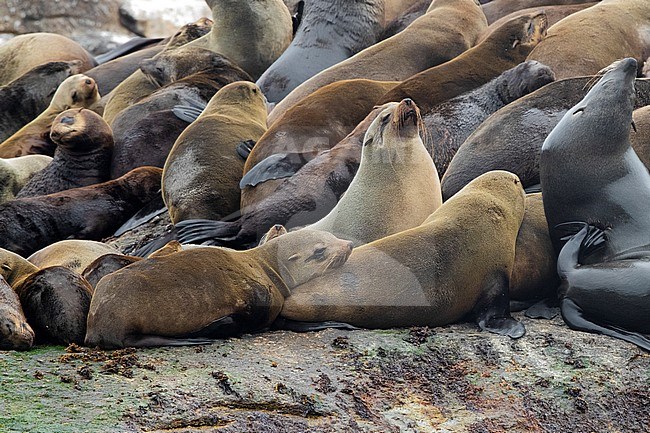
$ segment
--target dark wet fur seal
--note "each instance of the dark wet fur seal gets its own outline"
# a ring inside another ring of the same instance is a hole
[[[234,81],[253,81],[248,74],[224,57],[207,50],[197,49],[199,53],[208,57],[203,68],[187,76],[181,76],[173,82],[165,86],[118,114],[112,125],[115,143],[111,165],[111,177],[116,178],[138,166],[148,165],[162,168],[174,143],[183,130],[187,127],[188,123],[178,118],[172,111],[176,105],[205,105],[220,88]]]
[[[305,3],[300,26],[290,45],[278,59],[262,74],[257,83],[271,103],[278,102],[296,87],[309,78],[327,68],[348,58],[376,42],[384,15],[383,0],[312,0]]]
[[[501,108],[519,98],[538,89],[554,80],[553,72],[547,67],[538,62],[527,61],[503,73],[498,77],[478,88],[436,106],[422,116],[426,130],[425,143],[429,148],[441,178],[456,152],[468,136],[488,117]]]
[[[26,257],[38,250],[52,243],[69,238],[98,240],[113,233],[128,218],[159,193],[162,170],[151,167],[143,167],[134,170],[118,179],[100,184],[64,191],[50,195],[13,200],[0,206],[0,247],[4,248]]]
[[[443,199],[448,199],[473,179],[490,170],[505,170],[516,173],[520,178],[525,189],[539,183],[539,160],[543,142],[565,113],[586,95],[591,77],[581,77],[556,81],[506,106],[485,120],[461,146],[449,166],[442,180]],[[650,80],[637,79],[635,83],[636,93],[636,108],[650,104]]]
[[[0,88],[0,142],[4,141],[25,125],[33,120],[41,113],[47,109],[58,86],[69,76],[79,73],[81,64],[80,60],[67,62],[51,62],[38,66]]]
[[[18,296],[4,278],[0,276],[0,351],[7,350],[28,350],[32,346],[34,339],[34,332],[28,323],[24,313]]]
[[[21,198],[50,194],[65,190],[101,183],[109,180],[109,172],[111,155],[113,148],[113,138],[111,129],[99,115],[90,110],[81,108],[64,111],[54,120],[50,134],[51,140],[57,145],[52,162],[37,174],[24,186],[16,197]]]
[[[86,321],[93,290],[86,280],[76,273],[64,267],[56,266],[43,269],[29,276],[21,283],[14,288],[18,294],[28,322],[34,330],[37,342],[46,342],[66,345],[72,343],[83,344],[86,328]]]

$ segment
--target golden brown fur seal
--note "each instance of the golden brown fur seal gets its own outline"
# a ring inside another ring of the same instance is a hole
[[[578,5],[595,1],[593,0],[493,0],[481,6],[489,24],[491,24],[508,15],[529,8],[540,8],[549,6],[552,7],[559,5]]]
[[[0,45],[0,85],[5,85],[24,74],[33,68],[52,61],[68,61],[77,60],[81,61],[80,73],[93,68],[96,64],[92,56],[76,42],[64,36],[51,33],[33,33],[16,36]]]
[[[4,278],[0,276],[0,351],[7,350],[28,350],[32,346],[34,338],[34,333],[27,321],[20,303],[18,296]]]
[[[307,228],[327,231],[340,238],[354,241],[356,245],[365,244],[417,226],[442,205],[439,177],[434,164],[419,134],[424,128],[419,110],[409,98],[399,103],[392,103],[380,113],[370,126],[365,136],[359,169],[347,190],[329,214]]]
[[[505,71],[518,65],[545,36],[547,25],[546,15],[542,12],[525,15],[507,22],[482,42],[447,63],[429,69],[413,76],[391,90],[377,102],[384,103],[409,97],[415,101],[424,113],[429,111],[433,106],[480,86],[497,77]]]
[[[30,255],[27,260],[39,268],[44,268],[54,266],[61,266],[81,274],[85,268],[98,258],[107,254],[116,254],[120,252],[116,248],[104,243],[96,241],[71,239],[57,242],[46,247]]]
[[[571,15],[559,22],[549,29],[547,38],[530,53],[528,59],[537,60],[551,68],[558,79],[595,74],[618,59],[633,56],[641,67],[650,53],[650,3],[646,0],[608,0]]]
[[[294,288],[285,303],[280,316],[286,319],[307,322],[337,321],[368,328],[384,328],[410,326],[440,326],[459,321],[471,314],[476,316],[480,328],[517,338],[525,333],[524,327],[509,316],[508,287],[514,261],[516,237],[524,215],[524,192],[517,177],[509,172],[494,171],[477,178],[458,194],[446,202],[420,226],[356,248],[346,263],[339,269]]]
[[[197,248],[165,256],[140,261],[102,278],[97,285],[88,316],[88,328],[85,345],[109,348],[129,346],[154,346],[204,343],[212,339],[261,329],[271,324],[281,310],[284,299],[294,287],[343,264],[352,250],[349,242],[337,239],[329,233],[304,230],[283,235],[251,250],[239,251],[213,247]]]
[[[31,122],[0,144],[0,158],[9,158],[31,154],[46,154],[51,156],[54,152],[54,145],[49,139],[50,128],[55,118],[62,112],[71,108],[83,107],[88,108],[100,98],[96,85],[93,79],[82,74],[76,74],[64,80],[58,88],[48,108]]]
[[[361,78],[384,81],[402,81],[419,72],[450,60],[473,46],[481,35],[487,28],[487,23],[479,5],[475,0],[437,0],[431,6],[426,14],[416,20],[403,31],[396,35],[362,51],[350,58],[319,73],[296,88],[277,105],[269,115],[269,124],[273,123],[288,109],[321,87],[339,80]]]
[[[13,200],[19,192],[36,174],[42,170],[52,161],[51,157],[44,155],[28,155],[20,157],[4,159],[0,158],[0,204]]]
[[[239,184],[245,163],[237,153],[237,145],[243,141],[257,141],[265,133],[267,112],[265,98],[258,86],[249,82],[240,81],[226,85],[216,93],[200,116],[179,137],[171,150],[164,167],[162,185],[162,193],[173,223],[188,219],[211,219],[218,220],[239,210],[240,202]]]

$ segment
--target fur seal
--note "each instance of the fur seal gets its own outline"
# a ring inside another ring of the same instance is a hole
[[[553,72],[546,66],[534,61],[526,61],[513,68],[506,71],[494,79],[476,89],[451,99],[435,106],[427,113],[423,117],[427,141],[432,147],[430,151],[439,173],[442,177],[456,152],[469,135],[488,117],[501,108],[519,98],[553,81],[554,77]]]
[[[105,243],[95,241],[71,239],[57,242],[50,245],[30,255],[27,260],[37,267],[41,269],[54,266],[62,266],[80,274],[83,272],[86,267],[99,257],[108,254],[116,254],[120,251]]]
[[[178,105],[203,106],[224,86],[232,82],[251,80],[249,75],[223,57],[208,50],[196,49],[204,56],[212,60],[204,62],[205,68],[164,86],[118,114],[112,125],[115,143],[111,164],[111,177],[116,178],[139,166],[148,165],[162,168],[177,138],[188,125],[187,121],[179,118],[174,113],[174,107]]]
[[[0,158],[0,204],[14,199],[19,192],[35,175],[48,166],[53,159],[45,155],[26,155],[28,156],[4,159]]]
[[[418,0],[399,15],[389,22],[388,21],[379,39],[382,40],[392,37],[405,29],[416,19],[425,14],[431,4],[431,0]]]
[[[368,328],[383,328],[413,326],[443,326],[473,315],[482,329],[516,338],[520,337],[526,332],[524,326],[510,317],[508,298],[508,286],[515,254],[516,237],[524,215],[524,192],[516,176],[510,173],[497,171],[486,174],[475,180],[460,193],[445,203],[421,225],[365,245],[355,248],[348,261],[339,269],[294,288],[284,304],[280,317],[294,321],[313,322],[335,321]]]
[[[524,9],[545,7],[549,6],[551,7],[559,5],[578,5],[591,2],[595,0],[493,0],[481,6],[489,24],[491,24],[504,17],[510,14],[515,13]]]
[[[92,287],[78,274],[64,267],[56,266],[43,269],[30,275],[14,288],[20,299],[28,322],[35,332],[37,341],[61,344],[83,344],[86,327],[87,316],[92,294]]]
[[[288,109],[321,87],[340,80],[360,78],[384,81],[402,81],[417,73],[450,60],[467,50],[476,44],[482,32],[486,30],[487,23],[478,3],[474,0],[438,0],[432,4],[427,13],[413,22],[407,29],[392,37],[367,48],[348,59],[322,71],[296,88],[279,103],[275,107],[269,115],[269,124],[273,123]],[[400,101],[402,98],[385,102]]]
[[[129,265],[138,261],[143,260],[141,257],[137,257],[113,253],[111,254],[102,255],[92,262],[83,270],[82,275],[91,286],[91,287],[95,288],[97,284],[104,276],[117,271]]]
[[[57,145],[53,160],[42,170],[37,173],[20,191],[16,198],[22,198],[49,194],[69,189],[91,185],[104,182],[109,179],[110,158],[113,147],[113,138],[111,129],[99,115],[90,110],[81,108],[75,108],[63,112],[54,119],[50,133],[50,139]]]
[[[629,140],[635,96],[634,85],[638,62],[630,57],[613,64],[582,100],[568,111],[544,141],[540,159],[540,174],[545,212],[551,237],[556,253],[559,253],[563,244],[563,232],[556,227],[560,224],[571,222],[586,222],[608,229],[606,248],[589,258],[588,264],[601,261],[635,257],[640,252],[648,255],[650,240],[650,174],[632,148]]]
[[[251,250],[237,251],[221,248],[198,248],[169,255],[140,261],[104,277],[97,285],[88,316],[88,328],[85,345],[109,348],[129,346],[151,346],[205,343],[211,339],[257,330],[269,326],[280,312],[284,299],[294,287],[342,265],[352,252],[351,242],[340,240],[328,233],[309,230],[304,230],[283,235]],[[159,301],[151,303],[154,298]]]
[[[240,206],[240,194],[238,186],[245,163],[237,153],[237,147],[240,142],[249,140],[258,141],[266,130],[267,111],[265,98],[258,86],[252,83],[240,81],[225,86],[216,93],[200,116],[182,133],[174,144],[165,163],[162,181],[162,194],[173,223],[188,219],[220,219],[238,211]]]
[[[51,33],[33,33],[16,36],[0,45],[0,85],[4,85],[14,80],[35,67],[53,61],[69,61],[78,60],[82,63],[79,67],[81,72],[91,69],[96,65],[93,57],[76,42],[64,36]]]
[[[643,0],[608,0],[569,16],[549,29],[548,37],[531,52],[528,58],[548,65],[555,73],[558,79],[595,74],[616,60],[626,57],[634,57],[640,66],[647,57],[650,47],[650,34],[647,29],[650,24],[650,2]]]
[[[561,80],[551,83],[524,97],[502,108],[487,119],[465,140],[452,160],[441,181],[443,200],[449,198],[473,179],[490,170],[505,170],[517,174],[525,188],[539,184],[539,158],[543,142],[565,113],[585,96],[591,77],[581,77]],[[640,79],[635,82],[637,107],[650,104],[650,80]]]
[[[560,291],[562,298],[560,303],[562,316],[567,325],[572,329],[606,335],[635,344],[646,351],[650,351],[650,324],[647,314],[650,308],[650,249],[635,259],[610,260],[589,265],[580,262],[594,252],[601,249],[608,249],[608,232],[585,223],[578,233],[565,244],[559,255],[557,269],[562,281]]]
[[[39,269],[23,257],[11,251],[0,248],[0,275],[10,286],[14,287],[27,277],[32,274],[38,271]]]
[[[309,226],[310,229],[327,231],[340,238],[354,241],[356,245],[365,244],[414,227],[418,226],[442,204],[439,179],[434,163],[425,147],[419,134],[423,126],[418,107],[409,98],[398,103],[394,103],[383,110],[370,126],[365,136],[359,169],[347,190],[329,214],[319,221]]]
[[[34,338],[34,333],[27,321],[20,303],[18,296],[4,278],[0,277],[0,350],[28,350],[32,346]]]
[[[382,103],[409,98],[413,99],[425,113],[438,104],[482,85],[497,77],[505,71],[521,63],[531,51],[546,35],[547,23],[546,15],[542,12],[522,16],[509,21],[480,43],[444,64],[428,69],[411,77],[392,89],[377,102]]]
[[[0,88],[0,143],[15,133],[22,127],[33,120],[41,113],[47,109],[56,90],[63,81],[70,76],[79,73],[81,61],[70,61],[68,62],[51,62],[38,66]]]
[[[57,89],[48,108],[33,120],[0,144],[0,158],[9,158],[31,154],[42,154],[53,155],[55,146],[49,139],[50,128],[55,118],[62,112],[71,108],[87,108],[98,101],[100,97],[93,79],[82,74],[77,74],[65,79]]]
[[[270,102],[277,103],[296,87],[319,72],[346,59],[377,42],[377,38],[383,24],[384,15],[383,0],[319,0],[306,2],[300,25],[290,45],[274,63],[262,74],[257,83]]]
[[[633,113],[633,121],[636,126],[635,133],[630,135],[630,141],[633,148],[646,167],[650,167],[650,106],[645,106],[635,110]]]
[[[40,249],[55,242],[72,237],[80,239],[96,240],[111,234],[127,219],[159,193],[162,169],[150,167],[143,167],[133,170],[120,178],[105,183],[78,188],[44,196],[25,198],[11,201],[0,205],[0,246],[23,256],[27,256]]]

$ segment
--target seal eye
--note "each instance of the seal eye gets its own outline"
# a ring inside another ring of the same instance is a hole
[[[74,91],[71,96],[73,102],[78,102],[78,96],[77,91]]]
[[[11,271],[11,269],[10,265],[9,265],[5,263],[0,266],[1,269],[7,271]]]
[[[388,114],[383,117],[381,123],[382,121],[382,126],[385,126],[388,122],[390,118],[390,114]]]
[[[74,123],[74,118],[72,117],[66,116],[61,119],[60,123],[68,125],[70,125]]]
[[[573,112],[573,115],[575,115],[584,111],[586,109],[583,107],[581,107],[579,108]]]
[[[364,147],[369,145],[373,143],[373,139],[372,137],[370,138],[366,141],[363,144]]]

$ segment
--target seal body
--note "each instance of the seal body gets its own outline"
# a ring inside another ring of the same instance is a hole
[[[37,267],[41,269],[54,266],[61,266],[71,270],[79,274],[96,259],[107,254],[115,254],[120,252],[117,249],[107,244],[95,241],[70,239],[54,243],[34,253],[28,257],[28,260]]]
[[[50,164],[52,158],[45,155],[29,155],[20,157],[4,159],[0,159],[0,204],[14,199],[21,189],[38,173]]]
[[[384,81],[402,81],[419,72],[451,60],[474,45],[487,26],[485,18],[477,3],[473,0],[444,0],[434,2],[427,13],[413,22],[407,29],[392,37],[365,49],[348,59],[322,71],[296,88],[276,106],[269,116],[269,124],[275,122],[285,111],[321,87],[340,80],[360,78]]]
[[[60,113],[70,108],[89,107],[98,101],[100,97],[93,79],[82,74],[76,74],[63,81],[56,91],[48,108],[32,121],[23,127],[10,137],[0,144],[0,157],[9,158],[31,154],[42,154],[53,155],[55,146],[49,139],[49,133],[53,121]]]
[[[17,198],[45,195],[69,189],[91,185],[108,181],[111,154],[113,149],[113,138],[111,129],[99,115],[89,110],[75,108],[61,113],[53,121],[50,133],[50,139],[57,145],[53,160],[42,170],[37,173],[20,191]]]
[[[419,135],[422,123],[418,107],[410,100],[406,99],[398,104],[393,104],[384,110],[371,124],[365,137],[359,170],[339,202],[325,218],[307,227],[312,229],[329,231],[338,237],[354,241],[357,245],[367,243],[419,225],[442,204],[438,172]]]
[[[593,2],[593,0],[493,0],[481,6],[482,8],[489,24],[491,24],[508,15],[524,9],[536,7],[542,7],[558,5],[578,5],[586,3]]]
[[[608,0],[576,13],[559,22],[549,31],[548,38],[532,51],[528,58],[542,62],[552,68],[558,79],[595,74],[616,60],[626,57],[634,57],[641,66],[647,57],[650,47],[650,34],[647,29],[650,24],[650,3],[644,0]]]
[[[140,261],[101,279],[96,288],[88,318],[88,330],[85,341],[86,345],[98,345],[103,348],[204,343],[209,339],[229,336],[242,332],[248,332],[268,326],[277,316],[290,289],[344,263],[351,251],[351,243],[337,239],[332,234],[314,231],[302,231],[283,235],[251,250],[240,252],[222,248],[198,248]]]
[[[244,82],[236,82],[227,85],[217,92],[198,119],[181,134],[171,150],[164,167],[162,186],[163,196],[173,222],[189,219],[220,219],[239,210],[240,196],[238,185],[242,175],[244,164],[236,149],[239,143],[249,140],[258,141],[266,130],[266,101],[261,91],[254,83]]]
[[[609,228],[607,245],[603,252],[588,259],[598,261],[600,256],[611,260],[634,254],[636,250],[646,251],[650,242],[650,174],[632,148],[629,139],[635,95],[634,85],[637,63],[634,59],[628,58],[613,64],[600,80],[581,101],[566,113],[544,142],[540,160],[540,174],[545,212],[553,245],[558,254],[563,244],[562,233],[556,226],[562,223],[580,221]]]
[[[324,1],[306,1],[299,28],[290,45],[282,54],[262,75],[257,82],[269,101],[275,103],[281,100],[296,87],[319,72],[346,59],[376,42],[384,16],[384,0],[346,0]]]
[[[34,333],[27,321],[20,303],[18,296],[4,278],[0,277],[0,350],[28,350],[32,346],[34,338]]]
[[[523,326],[510,318],[508,302],[508,283],[515,254],[515,241],[524,213],[524,193],[516,176],[506,172],[491,172],[477,179],[460,194],[445,203],[425,221],[422,225],[356,248],[347,262],[339,269],[295,288],[285,302],[280,316],[290,320],[312,322],[335,321],[370,328],[383,328],[413,326],[440,326],[458,321],[474,311],[482,328],[519,338],[525,332]]]
[[[55,242],[71,237],[96,240],[111,234],[125,221],[159,193],[161,174],[161,169],[150,167],[143,167],[134,170],[118,179],[100,184],[77,188],[49,195],[19,199],[0,205],[0,246],[23,256],[27,256],[40,249]]]

